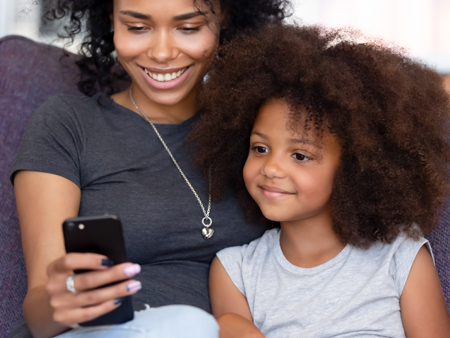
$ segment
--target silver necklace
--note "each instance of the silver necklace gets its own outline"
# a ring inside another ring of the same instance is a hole
[[[151,125],[159,139],[169,155],[175,165],[183,178],[184,179],[196,198],[203,212],[204,216],[202,220],[202,224],[204,227],[202,230],[202,234],[204,239],[208,239],[212,237],[215,229],[211,228],[212,224],[212,220],[209,215],[211,210],[211,173],[209,173],[209,199],[207,212],[204,207],[204,206],[195,190],[181,169],[168,147],[153,123],[141,110],[137,105],[134,100],[132,94],[132,86],[130,86],[129,95],[132,102],[136,108],[145,120]]]

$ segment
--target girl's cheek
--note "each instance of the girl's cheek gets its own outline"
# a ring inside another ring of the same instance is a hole
[[[246,162],[243,169],[243,175],[244,181],[248,191],[251,192],[251,189],[256,178],[258,172],[257,165],[254,160],[249,157]]]

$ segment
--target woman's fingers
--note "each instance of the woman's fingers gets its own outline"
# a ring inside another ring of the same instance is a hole
[[[86,291],[98,288],[99,287],[127,279],[134,276],[139,273],[141,269],[140,265],[136,264],[127,263],[123,263],[103,271],[94,271],[86,273],[78,274],[73,277],[75,291],[79,292]]]
[[[47,284],[47,290],[53,310],[53,319],[58,323],[72,327],[81,322],[89,321],[113,310],[121,304],[121,298],[136,293],[141,287],[141,282],[127,279],[139,273],[141,269],[139,264],[125,263],[114,266],[105,256],[94,254],[84,254],[72,253],[64,256],[50,264],[48,271],[49,280]],[[66,285],[67,279],[72,276],[73,286],[76,292],[70,292]],[[88,272],[73,275],[74,270],[93,270]]]
[[[51,300],[53,308],[66,309],[88,307],[104,303],[110,301],[114,301],[119,302],[122,297],[128,296],[133,294],[140,290],[142,286],[140,282],[135,280],[128,280],[121,283],[114,285],[97,289],[76,294],[65,293]]]
[[[70,327],[76,327],[80,323],[92,320],[111,311],[120,306],[120,302],[118,303],[113,300],[97,304],[97,305],[85,308],[67,309],[59,309],[54,311],[53,316],[54,321]]]
[[[106,270],[114,264],[107,257],[102,255],[89,253],[70,253],[61,257],[49,265],[48,270],[49,275],[61,273],[66,273],[71,272],[75,270]]]

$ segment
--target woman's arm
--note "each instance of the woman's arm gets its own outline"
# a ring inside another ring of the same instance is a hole
[[[401,312],[404,329],[407,337],[412,338],[430,337],[437,338],[446,338],[450,337],[450,316],[447,309],[438,275],[430,255],[424,246],[419,251],[414,261],[400,299]]]
[[[212,263],[210,272],[209,287],[213,316],[214,315],[218,322],[220,327],[220,338],[264,338],[264,336],[253,323],[252,317],[247,300],[234,284],[221,263],[219,259],[215,257]]]
[[[101,290],[89,291],[94,288],[112,282],[129,278],[124,272],[124,268],[131,265],[130,263],[119,265],[109,269],[102,265],[101,259],[107,258],[100,255],[92,254],[65,254],[64,243],[62,229],[62,224],[65,219],[77,216],[79,208],[81,195],[80,189],[72,182],[62,177],[51,174],[31,171],[19,171],[15,177],[15,193],[22,238],[22,243],[27,270],[28,284],[28,290],[23,306],[23,312],[29,328],[34,337],[52,337],[65,331],[80,322],[95,318],[115,308],[121,304],[114,304],[114,299],[133,293],[127,291],[126,285],[133,281],[127,281]],[[75,269],[91,269],[100,271],[88,273],[74,277],[75,288],[80,292],[75,294],[68,292],[65,284],[67,277],[71,275]]]

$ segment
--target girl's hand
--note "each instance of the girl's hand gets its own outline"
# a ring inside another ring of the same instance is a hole
[[[46,287],[53,313],[53,320],[62,325],[72,327],[77,327],[79,323],[94,319],[115,309],[121,304],[121,298],[136,293],[141,287],[141,282],[133,280],[126,280],[140,272],[140,266],[132,263],[125,263],[111,267],[112,263],[104,256],[96,254],[82,253],[69,253],[50,263],[47,270],[48,280]],[[67,278],[73,274],[73,283],[76,293],[70,292],[66,286]],[[95,270],[93,271],[74,275],[74,270]],[[114,285],[97,289],[101,286],[120,281],[124,281]]]

